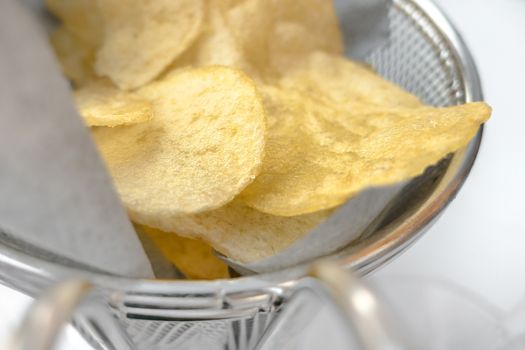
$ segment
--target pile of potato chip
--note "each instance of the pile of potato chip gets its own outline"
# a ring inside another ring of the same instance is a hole
[[[182,245],[171,231],[185,237],[200,239],[231,259],[246,263],[269,257],[290,245],[329,216],[335,208],[368,187],[394,184],[421,174],[427,167],[466,145],[490,115],[491,109],[482,102],[444,108],[425,106],[416,97],[378,76],[366,66],[344,58],[342,38],[332,2],[325,0],[47,0],[49,9],[62,23],[50,37],[65,74],[72,82],[77,105],[97,144],[132,220],[148,229],[172,261],[179,264],[168,246]],[[193,258],[203,259],[200,252]]]

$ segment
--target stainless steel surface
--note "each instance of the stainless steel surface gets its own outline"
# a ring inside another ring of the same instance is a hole
[[[328,261],[320,261],[312,266],[311,275],[321,282],[327,289],[330,297],[339,307],[343,315],[349,322],[349,329],[353,330],[363,350],[406,350],[410,348],[406,340],[400,332],[400,328],[393,316],[373,291],[351,273]]]
[[[280,302],[286,294],[308,270],[303,266],[285,270],[277,273],[227,280],[205,282],[137,280],[89,272],[38,257],[32,251],[8,241],[0,243],[0,279],[6,284],[34,296],[54,280],[70,277],[85,278],[103,289],[115,313],[138,349],[211,348],[243,349],[259,337],[280,308]],[[394,0],[390,15],[391,23],[391,36],[388,45],[373,52],[367,59],[381,74],[410,90],[427,102],[437,105],[448,105],[482,99],[481,89],[475,67],[467,49],[451,25],[436,7],[429,0]],[[430,225],[454,197],[467,176],[476,156],[481,139],[481,130],[467,148],[460,151],[413,183],[413,189],[386,215],[383,228],[363,237],[357,242],[337,253],[340,266],[351,267],[364,274],[384,264],[410,246]]]
[[[90,284],[85,282],[71,281],[56,286],[32,305],[27,313],[23,322],[14,335],[10,344],[8,344],[6,350],[48,350],[52,349],[61,330],[71,320],[74,311],[82,300],[91,289]]]
[[[399,321],[384,302],[373,289],[368,286],[352,272],[346,270],[331,260],[321,260],[312,264],[309,274],[312,278],[304,278],[289,291],[281,311],[272,322],[255,347],[256,350],[288,349],[296,349],[301,344],[305,329],[311,329],[311,325],[326,306],[331,306],[333,322],[340,325],[339,330],[344,339],[344,344],[339,344],[338,348],[361,350],[401,350],[418,349],[412,346],[406,335],[406,329],[400,325]]]
[[[34,302],[29,308],[23,321],[5,347],[0,346],[4,350],[52,350],[64,327],[71,321],[82,330],[84,336],[94,343],[104,344],[104,349],[125,350],[135,350],[136,348],[114,316],[110,311],[105,300],[96,294],[90,283],[79,280],[72,280],[59,283]]]
[[[245,337],[241,348],[254,348],[258,350],[290,348],[300,340],[302,331],[314,317],[320,306],[312,302],[312,298],[320,299],[322,303],[335,303],[342,322],[347,328],[346,333],[352,334],[350,348],[366,350],[399,350],[408,349],[401,336],[395,332],[393,319],[386,308],[373,292],[351,273],[332,261],[324,260],[312,264],[309,275],[313,278],[304,278],[288,292],[285,309],[271,323],[270,327],[263,327],[264,333],[259,337],[252,337],[247,344]],[[47,292],[30,306],[24,320],[15,333],[7,347],[0,347],[5,350],[52,350],[62,330],[74,318],[75,325],[93,342],[101,343],[107,348],[118,350],[132,350],[136,347],[107,308],[107,304],[93,293],[92,285],[87,282],[73,280],[60,283]],[[158,306],[167,304],[163,302]]]

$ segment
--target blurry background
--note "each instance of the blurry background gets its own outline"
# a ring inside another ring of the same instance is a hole
[[[378,273],[377,278],[387,275],[405,273],[430,275],[448,279],[473,290],[505,309],[513,308],[520,300],[525,301],[525,134],[524,88],[525,75],[525,0],[436,0],[456,25],[466,41],[478,65],[486,100],[495,109],[492,118],[486,125],[482,147],[472,172],[465,185],[441,218],[419,242],[393,263]]]
[[[392,276],[409,275],[448,280],[475,292],[509,314],[525,308],[525,88],[525,0],[435,0],[451,18],[465,39],[478,65],[487,102],[494,108],[494,114],[486,127],[482,147],[471,175],[455,200],[436,224],[410,249],[386,267],[372,275],[369,279],[381,281]],[[0,344],[19,319],[30,299],[0,285]],[[314,322],[301,349],[318,349],[337,342],[328,314],[321,314],[318,321]],[[90,349],[75,333],[69,329],[61,343],[63,349]]]

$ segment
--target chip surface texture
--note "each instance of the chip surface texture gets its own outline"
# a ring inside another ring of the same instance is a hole
[[[248,207],[235,198],[233,201],[218,209],[198,214],[173,217],[168,223],[168,228],[177,228],[179,234],[195,238],[199,238],[207,242],[220,252],[230,258],[243,263],[249,263],[272,256],[288,247],[322,222],[331,214],[331,210],[320,211],[310,214],[291,217],[276,216],[264,213]]]
[[[339,105],[316,99],[302,92],[284,90],[272,87],[262,87],[268,119],[268,137],[266,158],[260,175],[241,195],[241,199],[250,207],[269,214],[287,216],[295,216],[336,207],[367,187],[390,185],[420,175],[427,167],[436,163],[444,157],[466,145],[475,134],[481,124],[489,118],[491,111],[487,105],[480,102],[445,108],[424,107],[412,108],[388,108],[367,104],[356,104],[350,109],[340,109]]]
[[[74,92],[76,105],[87,126],[103,126],[112,127],[124,125],[130,125],[145,122],[149,120],[153,117],[153,113],[151,103],[147,100],[138,96],[133,93],[119,90],[109,82],[105,80],[94,80]]]
[[[240,71],[223,67],[202,68],[183,70],[149,86],[139,91],[139,95],[151,101],[154,115],[152,120],[141,124],[111,128],[95,128],[93,134],[103,157],[109,168],[122,199],[132,219],[138,223],[154,227],[162,227],[162,222],[180,214],[196,213],[217,208],[230,201],[250,183],[259,174],[264,154],[266,120],[261,100],[253,82]]]
[[[170,0],[154,1],[132,0],[97,0],[104,23],[105,30],[103,43],[98,52],[95,67],[97,74],[110,77],[116,85],[125,90],[138,88],[146,84],[154,79],[195,41],[203,26],[204,10],[203,0]]]

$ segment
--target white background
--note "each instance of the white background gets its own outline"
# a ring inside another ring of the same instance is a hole
[[[470,177],[456,199],[432,229],[409,250],[391,264],[375,274],[374,278],[381,279],[394,275],[416,275],[450,280],[479,294],[503,310],[511,312],[525,301],[525,87],[525,0],[436,0],[451,18],[463,35],[477,62],[484,88],[486,100],[494,107],[494,113],[486,128],[482,148]],[[29,299],[24,296],[0,286],[0,345],[19,319]],[[72,332],[68,332],[63,349],[87,349]],[[319,342],[313,341],[308,348],[316,348],[317,344],[327,346],[326,339],[319,338]]]
[[[525,107],[525,0],[439,0],[439,2],[463,35],[477,62],[487,102],[493,106],[494,112],[491,120],[487,123],[481,150],[471,174],[458,196],[435,226],[411,249],[389,266],[379,272],[378,276],[400,273],[413,273],[443,277],[474,290],[502,308],[509,309],[525,297]]]

